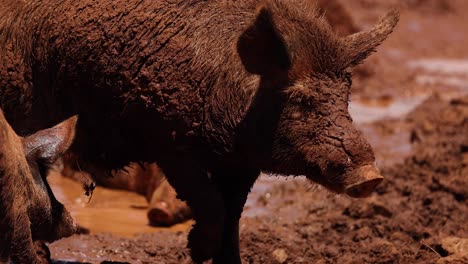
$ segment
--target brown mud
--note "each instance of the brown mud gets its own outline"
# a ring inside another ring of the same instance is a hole
[[[333,194],[300,178],[284,180],[273,176],[264,175],[257,181],[247,203],[240,226],[241,256],[245,263],[468,263],[468,226],[466,222],[468,215],[467,195],[468,189],[468,77],[468,37],[466,33],[468,2],[461,0],[434,0],[404,1],[351,0],[343,2],[359,28],[367,28],[391,7],[397,5],[402,9],[401,21],[395,32],[364,65],[365,73],[359,72],[355,75],[350,113],[374,148],[379,166],[386,179],[371,197],[364,199],[355,199]],[[131,193],[97,188],[89,204],[80,185],[54,175],[52,181],[57,196],[90,234],[77,235],[49,245],[55,263],[79,262],[90,263],[183,263],[190,259],[185,246],[190,222],[168,229],[148,227],[146,215],[147,204],[145,198]]]

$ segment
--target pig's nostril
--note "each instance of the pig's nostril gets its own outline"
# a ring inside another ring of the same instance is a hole
[[[361,198],[369,196],[378,184],[379,184],[383,181],[383,177],[382,177],[360,183],[352,185],[345,190],[346,194],[352,197],[357,198]]]
[[[384,178],[379,174],[378,170],[375,166],[369,165],[365,165],[354,172],[351,178],[355,178],[355,182],[350,184],[345,189],[345,193],[352,197],[359,198],[366,197],[370,195],[377,185],[381,183]]]

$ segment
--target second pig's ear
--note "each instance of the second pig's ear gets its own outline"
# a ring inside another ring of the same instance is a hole
[[[25,138],[23,142],[25,154],[28,158],[39,159],[43,160],[49,163],[53,163],[68,150],[72,143],[75,135],[75,129],[78,117],[74,116],[51,128],[41,130]]]
[[[291,62],[286,43],[275,27],[273,17],[268,7],[263,7],[258,12],[255,20],[241,35],[238,39],[237,45],[237,49],[242,62],[248,72],[261,75],[287,70],[291,67]]]

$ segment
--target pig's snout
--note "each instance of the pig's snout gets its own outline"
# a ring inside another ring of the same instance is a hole
[[[384,177],[380,175],[379,170],[375,166],[371,165],[365,165],[355,170],[350,173],[350,178],[354,181],[345,187],[345,193],[350,196],[356,198],[361,198],[369,196],[378,184],[379,184],[383,181]]]
[[[60,239],[68,237],[73,235],[77,232],[78,228],[76,221],[74,218],[65,207],[61,206],[60,207],[62,211],[55,217],[57,217],[52,228],[53,228],[50,233],[50,238],[49,236],[46,240],[49,242],[53,242]]]
[[[63,214],[64,214],[63,218],[65,219],[59,224],[59,230],[58,235],[61,237],[68,237],[76,233],[78,228],[77,229],[77,224],[75,219],[66,209]]]

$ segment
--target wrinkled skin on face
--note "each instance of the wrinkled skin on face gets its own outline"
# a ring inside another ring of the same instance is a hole
[[[398,20],[397,11],[391,11],[373,29],[342,38],[334,34],[326,22],[315,13],[315,7],[306,5],[301,8],[294,9],[283,6],[281,2],[275,1],[260,9],[255,21],[239,39],[238,48],[242,61],[248,71],[262,76],[263,86],[276,92],[276,110],[278,115],[272,142],[270,163],[262,169],[273,172],[290,175],[305,175],[310,179],[337,193],[345,193],[353,197],[364,197],[369,195],[377,184],[383,179],[375,165],[374,154],[369,144],[352,124],[352,119],[348,111],[351,83],[351,68],[360,63],[373,52],[378,45],[391,33]]]
[[[10,258],[14,263],[37,263],[45,261],[36,254],[39,244],[34,242],[41,240],[50,242],[75,234],[76,226],[73,218],[61,203],[56,200],[46,179],[50,165],[61,155],[65,152],[72,143],[75,131],[76,117],[71,118],[52,128],[42,130],[25,138],[17,136],[5,119],[0,109],[0,261],[6,261]]]
[[[351,84],[349,74],[345,72],[342,76],[331,78],[327,76],[305,77],[292,86],[288,87],[283,93],[287,102],[282,112],[275,140],[275,146],[274,159],[278,161],[280,167],[284,164],[289,164],[285,172],[300,175],[305,175],[310,179],[337,193],[343,193],[346,187],[360,180],[358,175],[351,174],[355,169],[368,165],[373,166],[375,158],[371,147],[358,130],[354,127],[348,110],[349,90]],[[293,149],[295,153],[284,151]],[[362,196],[358,194],[354,196]]]

